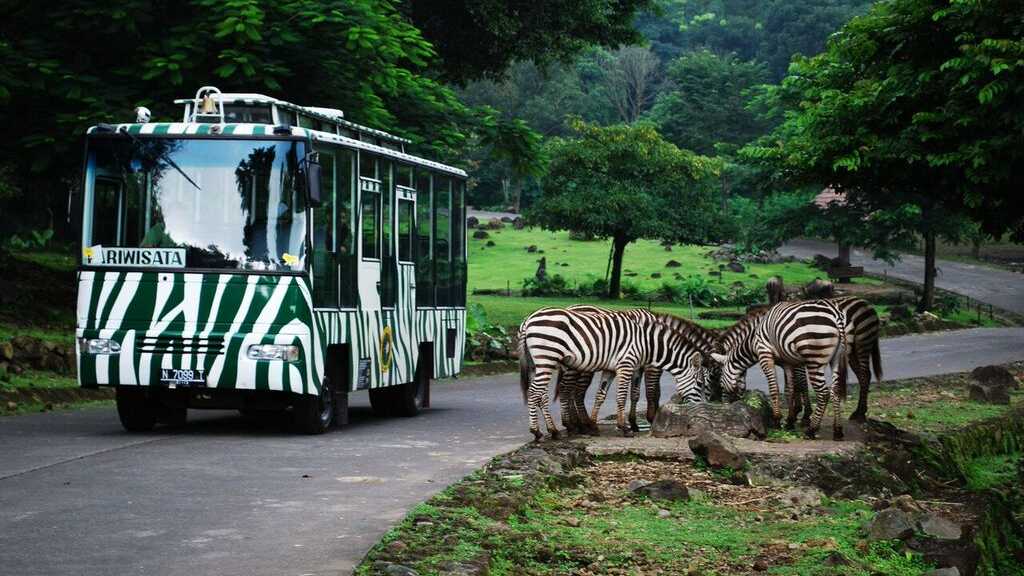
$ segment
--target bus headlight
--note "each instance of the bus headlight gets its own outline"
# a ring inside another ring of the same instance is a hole
[[[247,350],[247,357],[252,360],[287,361],[296,361],[299,357],[299,347],[292,345],[259,344],[249,346]]]
[[[119,343],[110,339],[100,338],[94,339],[80,339],[80,348],[83,353],[94,355],[110,355],[120,353],[121,347]]]

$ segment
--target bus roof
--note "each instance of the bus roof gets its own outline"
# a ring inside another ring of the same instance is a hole
[[[175,136],[199,136],[209,138],[235,138],[242,136],[258,138],[279,139],[286,136],[309,138],[315,141],[329,142],[386,156],[400,161],[466,178],[467,174],[464,170],[386,147],[336,134],[294,126],[275,126],[267,124],[235,123],[179,123],[125,123],[110,126],[118,133],[125,133],[136,135]],[[98,134],[110,132],[94,125],[88,129],[87,134]],[[291,132],[283,132],[282,128],[286,128]]]

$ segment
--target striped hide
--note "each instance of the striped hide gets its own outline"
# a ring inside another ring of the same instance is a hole
[[[520,383],[529,411],[531,431],[538,440],[542,437],[538,423],[538,410],[543,414],[548,431],[556,438],[558,433],[548,408],[548,386],[555,374],[563,367],[581,372],[614,371],[616,383],[630,383],[638,368],[653,366],[669,371],[675,380],[677,388],[687,398],[698,400],[702,397],[698,375],[701,353],[678,331],[663,323],[641,323],[625,314],[596,314],[577,311],[542,309],[527,317],[520,329]],[[628,384],[619,384],[617,398],[617,425],[624,435],[633,435],[625,423],[624,406]]]
[[[779,389],[774,367],[778,363],[784,368],[786,382],[795,382],[794,370],[801,368],[806,370],[807,379],[818,395],[810,424],[805,431],[806,437],[813,438],[819,429],[829,399],[834,396],[833,408],[834,416],[833,431],[836,439],[842,439],[843,433],[840,417],[842,396],[838,392],[845,387],[847,351],[845,314],[830,300],[815,300],[802,302],[783,302],[747,316],[724,333],[721,340],[725,354],[714,354],[712,358],[723,364],[722,383],[726,391],[734,395],[741,389],[740,383],[749,367],[758,363],[767,378],[774,419],[781,420]],[[831,386],[825,385],[824,365],[830,365],[834,371]]]

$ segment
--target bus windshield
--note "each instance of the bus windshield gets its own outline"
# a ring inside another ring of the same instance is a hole
[[[156,138],[119,136],[90,138],[88,146],[83,215],[83,264],[101,266],[219,269],[266,271],[298,271],[304,268],[306,247],[306,202],[299,169],[306,148],[303,141],[282,140]]]

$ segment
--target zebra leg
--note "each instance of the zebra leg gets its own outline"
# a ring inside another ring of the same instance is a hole
[[[775,367],[774,358],[771,352],[767,350],[758,350],[758,360],[761,368],[768,382],[769,393],[772,405],[773,424],[777,426],[781,419],[781,410],[779,392],[779,388],[775,371]]]
[[[560,406],[560,419],[568,435],[573,435],[577,428],[572,402],[575,395],[575,372],[563,369],[558,378],[558,384],[556,388],[558,392],[558,399]]]
[[[585,397],[593,378],[593,373],[589,372],[583,372],[577,381],[575,404],[577,418],[580,423],[581,433],[596,436],[600,434],[596,421],[591,419],[586,410],[585,403]]]
[[[528,393],[529,417],[529,427],[530,431],[534,436],[536,441],[540,441],[543,437],[543,433],[540,432],[538,420],[538,408],[546,412],[547,392],[548,386],[557,368],[542,366],[535,366],[534,377],[530,385]],[[549,412],[546,418],[550,418]]]
[[[810,425],[810,421],[813,410],[808,383],[806,368],[801,372],[803,379],[803,383],[799,391],[800,395],[797,402],[802,403],[802,416],[801,423],[805,428]]]
[[[852,364],[858,383],[858,400],[857,407],[850,417],[850,421],[863,422],[866,420],[867,404],[871,378],[870,361],[870,354],[860,354],[860,350],[855,345],[852,350],[852,355],[855,360]]]
[[[626,397],[630,390],[634,371],[634,367],[630,365],[623,365],[616,370],[615,378],[616,390],[617,418],[616,417],[617,427],[623,436],[630,437],[635,433],[626,425],[625,410]]]
[[[540,396],[539,404],[544,418],[547,429],[552,439],[558,439],[560,435],[557,427],[553,419],[549,406],[550,402],[549,397],[548,386],[546,385],[539,390]]]
[[[785,429],[790,430],[795,429],[795,422],[800,410],[800,387],[807,384],[802,374],[802,368],[793,368],[789,366],[784,366],[785,381],[787,398],[787,417],[785,423]]]
[[[606,398],[609,387],[614,376],[608,377],[607,372],[602,372],[600,377],[602,380],[596,395],[594,405],[590,414],[591,420],[596,423],[598,420],[598,413]]]
[[[642,376],[638,377],[634,377],[630,384],[630,400],[629,421],[630,429],[634,432],[639,432],[639,427],[637,423],[637,406],[639,402],[640,390],[640,381]]]
[[[660,400],[660,382],[662,370],[658,368],[647,368],[644,372],[644,378],[646,397],[646,417],[649,423],[653,424],[655,418],[659,408]]]
[[[832,380],[830,393],[833,403],[833,439],[838,441],[844,439],[844,433],[842,417],[842,405],[844,398],[840,393],[838,368],[835,361],[832,364]]]
[[[829,388],[825,384],[824,366],[820,366],[812,367],[808,366],[806,371],[809,384],[815,389],[816,395],[816,401],[810,424],[805,430],[805,437],[809,439],[814,439],[820,427],[820,425],[829,400],[830,392]]]

